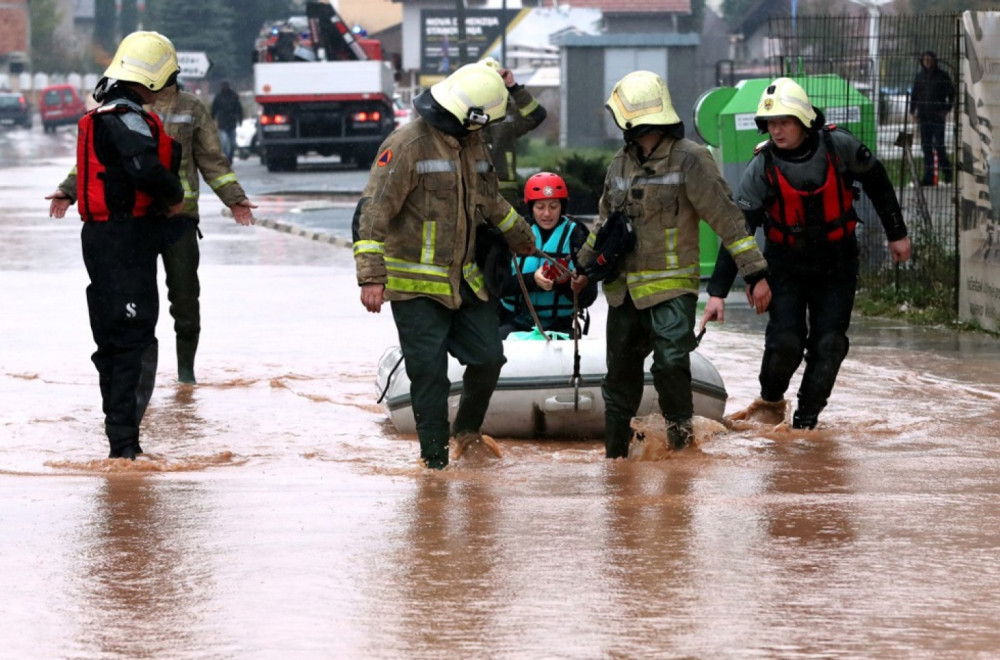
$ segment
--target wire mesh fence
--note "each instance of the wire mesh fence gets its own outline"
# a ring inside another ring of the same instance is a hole
[[[873,126],[863,126],[858,137],[876,152],[894,182],[914,246],[914,258],[905,265],[893,265],[888,256],[885,234],[869,201],[863,196],[856,208],[862,221],[859,237],[862,258],[859,285],[861,291],[877,299],[904,302],[921,307],[944,307],[957,310],[959,199],[958,181],[949,166],[958,162],[955,146],[961,144],[956,113],[960,112],[961,91],[960,62],[962,42],[958,15],[884,16],[875,11],[865,16],[771,17],[768,24],[769,70],[771,77],[832,74],[829,87],[811,91],[811,100],[819,109],[847,107],[851,88],[864,95],[875,109]],[[931,50],[941,71],[948,76],[954,88],[951,111],[945,119],[943,149],[930,149],[931,144],[913,113],[912,92],[924,54]],[[837,116],[828,116],[827,121],[837,121]]]

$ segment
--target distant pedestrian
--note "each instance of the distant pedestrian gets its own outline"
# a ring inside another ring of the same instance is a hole
[[[100,106],[79,120],[77,156],[79,211],[84,222],[81,235],[84,262],[90,278],[87,294],[91,328],[97,350],[91,357],[99,373],[106,432],[110,447],[109,458],[134,459],[140,452],[139,427],[154,387],[158,351],[155,330],[158,314],[156,262],[161,223],[181,223],[174,218],[183,208],[184,192],[176,171],[179,151],[156,115],[144,111],[141,105],[151,103],[160,91],[173,83],[180,71],[173,45],[159,33],[139,31],[125,37],[93,93]],[[46,197],[55,203],[59,193]]]
[[[945,183],[950,183],[953,175],[952,168],[944,142],[946,117],[953,107],[955,99],[955,91],[950,75],[938,67],[936,54],[930,49],[921,54],[920,69],[914,80],[910,101],[910,112],[919,125],[921,145],[924,157],[924,171],[921,181],[922,186],[936,186],[934,173],[936,153],[941,177]]]
[[[217,122],[223,153],[232,164],[236,143],[236,129],[243,119],[242,106],[238,94],[232,90],[228,81],[221,81],[220,89],[213,100],[211,106],[211,116]]]

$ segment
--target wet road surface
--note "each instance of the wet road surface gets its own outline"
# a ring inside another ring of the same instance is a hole
[[[71,164],[64,158],[28,159],[0,172],[0,338],[0,437],[0,655],[8,657],[138,658],[515,657],[704,657],[723,658],[992,657],[1000,648],[1000,349],[995,338],[856,318],[851,352],[817,431],[797,432],[760,427],[703,437],[700,448],[662,462],[605,461],[600,442],[501,441],[501,461],[459,461],[442,474],[418,469],[416,440],[396,434],[375,402],[374,366],[396,334],[389,314],[367,315],[360,306],[349,249],[260,227],[244,228],[223,217],[218,201],[203,195],[202,288],[203,329],[195,387],[177,385],[170,317],[162,306],[158,384],[142,429],[146,455],[133,463],[107,460],[84,294],[77,220],[50,221],[44,199]],[[754,398],[764,321],[749,316],[733,299],[725,327],[711,327],[700,349],[721,371],[734,412]],[[591,333],[603,333],[604,305],[599,301]]]

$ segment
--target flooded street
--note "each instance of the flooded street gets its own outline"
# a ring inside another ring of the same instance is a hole
[[[723,658],[993,657],[1000,651],[1000,349],[996,338],[855,318],[849,356],[817,431],[792,431],[755,427],[702,438],[700,448],[663,462],[606,461],[601,441],[499,440],[505,458],[493,462],[457,461],[443,473],[420,470],[416,438],[398,435],[376,402],[375,372],[379,358],[397,339],[390,313],[369,316],[360,305],[350,249],[260,226],[244,228],[221,215],[221,204],[202,187],[202,330],[195,387],[176,384],[172,325],[162,284],[157,387],[142,427],[144,455],[134,462],[108,459],[85,298],[78,215],[52,221],[44,199],[73,164],[68,152],[57,157],[5,159],[0,174],[0,338],[0,625],[3,658],[203,658],[678,657]],[[700,347],[723,376],[732,414],[755,396],[764,322],[732,302],[725,327],[711,326]],[[281,204],[244,179],[260,211]],[[595,305],[591,334],[603,336],[604,298]]]

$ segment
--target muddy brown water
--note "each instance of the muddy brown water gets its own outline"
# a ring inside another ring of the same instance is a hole
[[[203,335],[196,388],[175,383],[170,318],[162,309],[159,382],[142,430],[146,455],[134,463],[107,460],[86,310],[77,221],[49,221],[42,198],[66,170],[66,159],[0,171],[0,338],[0,637],[3,657],[143,658],[402,657],[784,657],[991,657],[1000,652],[1000,352],[995,338],[858,318],[837,388],[818,429],[807,433],[753,426],[704,438],[699,449],[659,462],[606,461],[599,441],[501,441],[501,461],[460,461],[442,474],[418,469],[416,440],[397,435],[375,402],[374,369],[383,349],[396,341],[391,317],[362,312],[349,250],[262,228],[241,228],[208,209],[203,222]],[[747,405],[756,393],[763,324],[732,303],[726,326],[711,328],[700,349],[719,368],[730,396],[729,413]],[[600,302],[592,332],[602,333]]]

